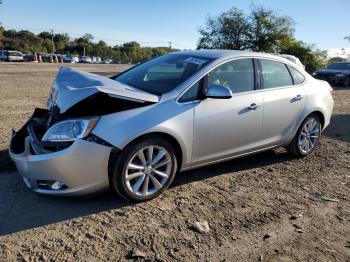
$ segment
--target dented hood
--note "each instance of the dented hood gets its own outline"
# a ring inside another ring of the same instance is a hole
[[[55,105],[60,109],[60,113],[63,113],[76,104],[86,98],[99,92],[105,93],[110,96],[142,103],[147,102],[155,103],[159,101],[159,96],[145,92],[114,80],[98,75],[81,71],[67,67],[61,67],[56,77],[47,103],[49,109]]]

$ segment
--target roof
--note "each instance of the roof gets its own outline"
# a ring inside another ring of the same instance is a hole
[[[276,58],[280,59],[281,57],[272,54],[266,53],[262,53],[254,52],[246,50],[230,50],[210,49],[203,49],[201,50],[181,51],[173,53],[174,54],[183,54],[197,56],[206,57],[215,59],[222,58],[230,58],[242,56],[258,56],[265,57]]]

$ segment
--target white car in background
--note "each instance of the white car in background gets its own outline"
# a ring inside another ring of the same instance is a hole
[[[81,56],[79,59],[79,63],[92,63],[92,61],[91,57],[87,56]]]
[[[304,69],[305,71],[305,66],[301,63],[300,59],[292,55],[284,54],[273,54],[278,56],[284,58],[292,62],[298,66]]]
[[[1,50],[0,53],[0,59],[1,61],[12,62],[23,62],[24,60],[23,54],[21,52],[15,51],[5,50]]]
[[[79,57],[77,56],[67,55],[63,57],[64,64],[65,63],[79,63]]]

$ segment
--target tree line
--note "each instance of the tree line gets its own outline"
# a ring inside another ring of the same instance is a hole
[[[35,34],[27,30],[21,30],[17,31],[12,29],[7,30],[3,27],[0,27],[0,49],[37,52],[50,53],[54,52],[65,54],[79,55],[96,56],[100,57],[104,60],[111,59],[116,62],[125,63],[138,63],[154,57],[178,50],[168,47],[141,47],[139,43],[135,41],[125,43],[120,45],[110,46],[104,41],[93,42],[94,38],[91,34],[84,34],[82,37],[72,38],[67,34],[62,34],[45,31],[38,34]]]

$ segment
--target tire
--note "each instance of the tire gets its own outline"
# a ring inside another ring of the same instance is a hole
[[[116,160],[111,174],[110,181],[111,188],[121,197],[127,200],[127,201],[136,202],[148,201],[162,194],[171,184],[177,171],[177,160],[176,151],[170,142],[165,139],[155,136],[147,136],[130,144],[124,149]],[[143,154],[143,159],[139,156]],[[159,158],[162,154],[163,156]]]
[[[319,117],[315,114],[310,114],[302,123],[299,128],[295,136],[291,142],[291,143],[284,147],[288,152],[298,157],[303,157],[308,155],[312,153],[318,144],[320,138],[321,132],[321,123]],[[313,121],[316,123],[314,128],[307,128],[312,126],[313,124],[310,126],[311,123],[315,123]],[[302,143],[305,139],[306,144]],[[308,130],[305,133],[305,127]],[[309,146],[305,145],[309,142]],[[311,148],[308,147],[311,146]]]

